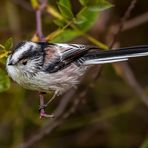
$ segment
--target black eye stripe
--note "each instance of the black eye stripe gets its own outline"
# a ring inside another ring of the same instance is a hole
[[[22,57],[18,59],[20,60],[18,61],[21,61],[23,59],[28,59],[32,57],[34,57],[38,55],[39,55],[41,54],[37,51],[31,51],[33,52],[28,52],[24,53]]]
[[[44,54],[41,48],[39,51],[39,49],[37,50],[32,50],[33,48],[33,46],[31,46],[29,51],[24,52],[22,55],[19,59],[19,61],[23,60],[24,59],[30,59],[37,56],[42,56],[40,55]]]
[[[33,46],[31,46],[29,50],[24,52],[21,56],[20,56],[18,61],[21,61],[23,59],[29,58],[29,57],[34,54],[32,53],[36,51],[32,51]]]

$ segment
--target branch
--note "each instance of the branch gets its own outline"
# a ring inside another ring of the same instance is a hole
[[[120,75],[129,85],[135,92],[146,106],[148,106],[148,98],[146,94],[144,93],[143,89],[136,79],[130,67],[129,67],[127,62],[123,62],[121,63],[113,64],[115,69],[118,68],[119,70],[119,67],[121,71]]]
[[[143,89],[136,79],[132,71],[127,62],[122,62],[114,64],[113,65],[117,73],[123,78],[124,78],[129,85],[141,99],[143,103],[147,106],[148,106],[148,98],[146,94],[144,93]],[[118,26],[118,32],[117,30],[116,34],[112,34],[113,32],[114,31],[109,31],[110,33],[108,35],[108,40],[109,42],[112,37],[113,39],[113,40],[111,44],[111,48],[112,47],[117,44],[117,38],[119,34],[123,31],[124,25],[126,21],[130,15],[130,14],[134,8],[136,3],[137,3],[137,0],[132,0],[131,3],[122,19],[121,20],[120,24]],[[146,14],[145,16],[144,14],[143,20],[146,20],[145,19],[145,18],[148,14]],[[120,69],[120,71],[123,71],[119,73],[117,69]],[[144,21],[142,21],[144,22],[146,21]],[[111,28],[112,30],[112,27]]]
[[[138,0],[132,0],[128,8],[127,9],[127,10],[121,20],[119,26],[118,24],[118,29],[115,35],[114,36],[113,40],[110,46],[112,48],[115,43],[116,42],[119,35],[123,28],[124,24],[129,17],[136,4]]]
[[[147,12],[143,14],[131,19],[127,21],[126,20],[123,26],[121,31],[124,32],[122,31],[126,31],[134,28],[138,26],[143,25],[143,24],[148,22],[148,12]],[[119,24],[115,24],[117,25],[113,25],[110,30],[111,30],[112,34],[116,34],[117,33],[119,28],[118,29]]]
[[[45,38],[43,34],[42,27],[42,18],[41,20],[42,16],[42,12],[46,6],[47,4],[47,0],[40,0],[41,3],[39,8],[35,10],[37,11],[35,11],[36,17],[36,35],[38,36],[39,40],[44,41],[45,41]]]
[[[21,148],[28,148],[30,147],[35,143],[42,139],[48,134],[52,132],[55,128],[61,124],[63,120],[61,119],[63,118],[60,118],[64,112],[66,108],[76,91],[74,90],[72,90],[70,91],[61,98],[61,103],[60,101],[59,105],[54,113],[55,116],[56,117],[48,121],[44,127],[43,127],[30,138],[28,139],[29,140],[20,145]]]
[[[145,13],[130,20],[125,22],[123,27],[122,31],[125,31],[133,28],[143,24],[147,22],[148,22],[148,12]]]

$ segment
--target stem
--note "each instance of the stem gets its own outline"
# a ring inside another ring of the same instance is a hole
[[[44,36],[42,30],[42,22],[41,24],[42,20],[41,22],[41,16],[42,14],[40,9],[36,11],[36,33],[39,38],[41,41],[44,40]]]
[[[97,46],[105,50],[109,49],[108,48],[108,46],[100,42],[96,39],[94,38],[90,35],[82,31],[73,24],[69,25],[76,31],[82,35],[87,39]]]
[[[69,22],[70,21],[64,20],[67,24],[68,26],[72,26],[70,27],[72,28],[76,31],[81,35],[83,36],[88,40],[97,46],[103,49],[108,49],[108,46],[100,42],[96,39],[94,38],[90,35],[80,30],[73,22],[73,20]],[[56,18],[60,19],[64,19],[62,16],[54,7],[48,6],[46,11],[50,14]],[[45,38],[48,40],[49,40],[51,36],[50,35]],[[58,31],[59,34],[57,34],[58,36],[61,32],[62,34],[62,30],[60,33]],[[66,28],[65,26],[64,30]]]
[[[36,33],[39,38],[40,39],[38,40],[45,41],[45,38],[43,34],[42,27],[42,12],[46,6],[47,4],[47,0],[41,0],[41,2],[40,9],[39,7],[36,11]]]

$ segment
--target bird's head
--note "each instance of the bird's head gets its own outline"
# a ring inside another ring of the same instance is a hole
[[[40,43],[37,43],[29,41],[24,41],[22,42],[21,42],[17,45],[9,56],[8,56],[6,65],[8,73],[13,79],[17,79],[20,75],[25,75],[29,76],[33,75],[37,73],[37,70],[39,70],[43,63],[43,53],[44,55],[43,49]]]

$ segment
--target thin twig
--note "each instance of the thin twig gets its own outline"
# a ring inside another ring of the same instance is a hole
[[[120,76],[124,79],[135,92],[146,106],[148,106],[148,98],[146,94],[144,93],[143,89],[136,79],[130,67],[129,67],[127,62],[122,62],[124,63],[120,63],[114,64],[115,69],[117,65],[118,68],[121,67],[120,70],[121,68],[122,74]]]
[[[146,96],[141,86],[136,79],[130,67],[129,67],[127,62],[123,62],[125,63],[121,63],[113,64],[116,70],[117,65],[119,67],[122,72],[121,77],[123,77],[132,88],[135,92],[141,99],[143,103],[147,106],[148,106],[148,99],[147,94]],[[113,38],[113,40],[110,47],[112,48],[117,42],[117,38],[120,33],[124,27],[124,24],[128,18],[129,18],[131,13],[135,6],[138,0],[132,0],[131,3],[122,19],[121,20],[121,21],[118,27],[118,32],[117,30],[116,34],[112,34],[113,31],[110,31],[109,35],[108,33],[109,38]]]
[[[70,91],[61,98],[61,103],[60,101],[59,105],[56,110],[53,114],[55,115],[55,118],[51,119],[53,120],[48,120],[48,121],[44,127],[43,127],[30,138],[28,138],[30,139],[19,146],[22,148],[28,148],[32,146],[33,144],[37,142],[43,138],[59,125],[61,124],[63,120],[60,118],[64,112],[72,97],[75,93],[75,90],[72,90]]]
[[[85,90],[79,93],[78,96],[74,101],[72,106],[68,111],[63,114],[62,118],[66,119],[67,118],[76,110],[78,105],[79,105],[79,103],[83,101],[83,99],[86,95],[89,90],[93,88],[94,88],[95,85],[94,84],[101,74],[102,70],[103,67],[100,65],[99,65],[96,70],[96,73],[95,71],[93,75],[92,75],[90,84],[85,88]]]
[[[124,32],[122,31],[126,31],[134,28],[144,24],[148,22],[148,12],[145,13],[138,16],[136,16],[136,17],[126,21],[125,22],[123,26],[121,31]],[[112,34],[116,34],[118,32],[119,28],[118,26],[120,25],[118,24],[114,25],[113,25],[110,30],[112,33]]]
[[[120,24],[118,25],[118,29],[115,35],[114,36],[113,40],[110,46],[108,47],[112,48],[117,40],[118,37],[120,33],[121,32],[124,25],[124,24],[129,17],[136,4],[138,0],[132,0],[127,10],[121,20]]]
[[[41,18],[41,10],[37,10],[36,13],[36,33],[37,35],[40,39],[41,41],[44,37],[42,31]]]
[[[78,34],[84,36],[87,40],[91,42],[95,45],[103,49],[108,49],[108,46],[100,42],[96,39],[90,35],[84,32],[77,27],[73,22],[74,20],[73,19],[70,21],[65,20],[65,23],[70,24],[68,25],[72,27],[71,28],[75,30]],[[52,11],[48,11],[49,9],[46,10],[47,12],[48,13],[52,15],[54,17],[60,19],[64,17],[53,7],[52,6]]]
[[[36,17],[36,34],[39,38],[39,40],[44,41],[45,41],[45,38],[43,34],[42,27],[42,12],[46,6],[47,2],[47,0],[40,0],[41,3],[39,8],[35,11]]]
[[[123,27],[122,31],[126,31],[133,28],[146,23],[147,21],[148,23],[148,12],[145,13],[132,19],[125,22]]]

